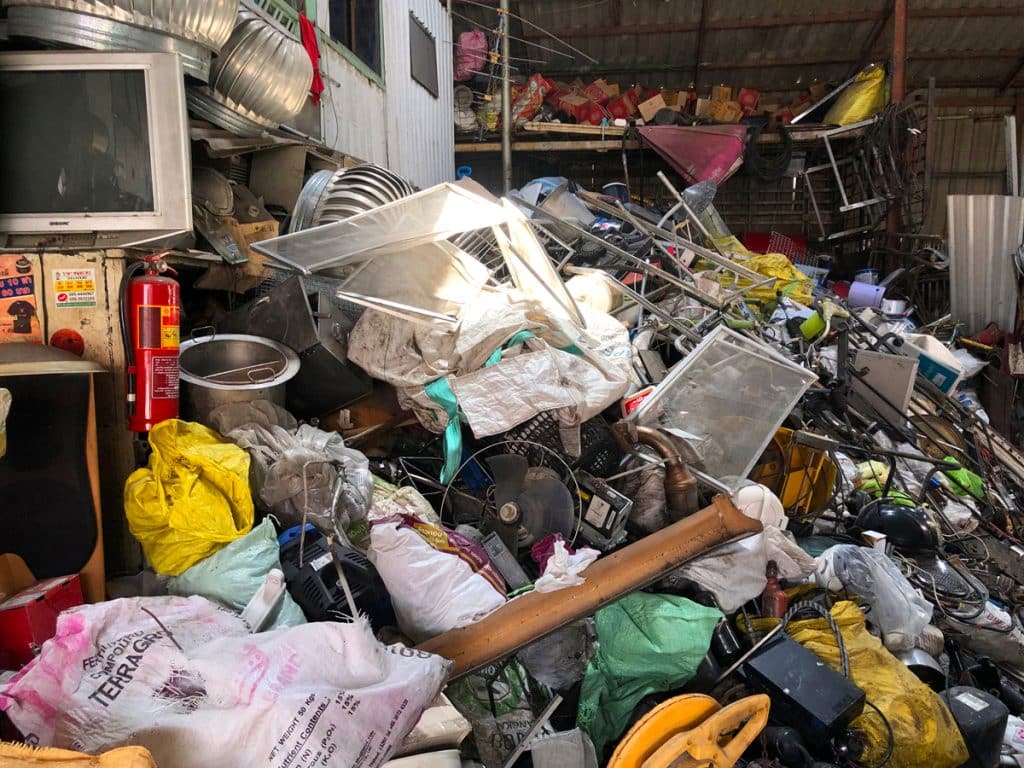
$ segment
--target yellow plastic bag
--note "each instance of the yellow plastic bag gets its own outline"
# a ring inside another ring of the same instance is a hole
[[[884,108],[886,103],[885,84],[885,75],[883,69],[875,64],[859,73],[854,82],[840,94],[824,118],[824,123],[845,126],[867,119]]]
[[[795,267],[784,254],[759,254],[748,251],[735,237],[731,236],[715,241],[716,245],[729,254],[736,263],[767,277],[775,277],[775,281],[747,291],[744,295],[749,301],[772,302],[776,300],[776,292],[780,291],[784,296],[805,305],[809,305],[812,298],[813,284],[810,278]],[[753,281],[745,277],[738,277],[735,273],[725,270],[717,273],[718,280],[727,291],[734,291],[751,286]]]
[[[884,648],[879,640],[868,632],[863,614],[854,602],[844,601],[833,606],[831,614],[841,631],[848,656],[851,680],[866,693],[868,700],[882,711],[892,727],[894,738],[893,754],[887,764],[888,768],[918,768],[925,765],[934,768],[954,768],[963,764],[969,756],[955,721],[944,702],[904,665]],[[834,635],[823,618],[790,622],[787,631],[794,640],[813,652],[837,671],[841,671],[838,649]],[[878,765],[889,745],[888,731],[876,712],[866,705],[862,715],[853,721],[852,727],[863,730],[870,743],[861,763],[865,765]]]
[[[148,467],[137,470],[129,476],[124,489],[124,505],[131,532],[139,540],[150,563],[157,572],[176,576],[251,530],[254,522],[254,508],[249,486],[249,456],[244,450],[223,440],[216,432],[199,424],[169,419],[155,426],[148,437],[152,452]]]

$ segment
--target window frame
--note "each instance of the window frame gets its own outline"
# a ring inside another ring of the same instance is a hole
[[[384,0],[377,0],[377,42],[380,59],[380,73],[376,72],[370,65],[365,62],[350,48],[344,43],[333,37],[330,28],[330,0],[326,0],[322,5],[324,16],[325,26],[321,29],[323,42],[339,54],[362,74],[375,83],[383,90],[385,86],[385,73],[386,67],[383,34],[383,26]],[[323,73],[326,78],[330,74],[321,67]]]

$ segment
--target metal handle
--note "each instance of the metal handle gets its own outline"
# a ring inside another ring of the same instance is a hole
[[[197,341],[201,339],[212,340],[216,335],[216,328],[212,325],[206,325],[202,326],[199,326],[193,329],[190,333],[190,340]],[[203,331],[208,329],[209,333],[200,334],[199,331]]]
[[[277,376],[277,371],[273,368],[269,366],[261,366],[247,370],[246,375],[251,383],[264,383],[272,380]],[[253,375],[259,371],[265,371],[269,372],[269,376],[259,378]]]
[[[270,301],[270,295],[266,295],[255,300],[250,306],[248,310],[248,314],[251,318],[255,313],[260,306]]]

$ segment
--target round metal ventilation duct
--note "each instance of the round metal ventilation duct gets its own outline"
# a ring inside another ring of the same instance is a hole
[[[180,55],[185,72],[203,81],[209,78],[211,53],[220,49],[229,39],[237,11],[237,0],[1,0],[7,11],[7,33],[9,37],[28,37],[60,44],[99,50],[172,52]]]
[[[289,233],[343,219],[381,206],[413,194],[415,190],[407,180],[389,170],[374,164],[370,163],[337,170],[333,175],[328,171],[320,171],[310,177],[300,194],[293,212]]]
[[[302,45],[253,13],[243,9],[238,12],[236,23],[228,41],[212,62],[209,85],[189,88],[188,107],[198,115],[239,136],[258,136],[266,130],[275,128],[298,114],[304,104],[312,82],[313,70],[309,56]]]

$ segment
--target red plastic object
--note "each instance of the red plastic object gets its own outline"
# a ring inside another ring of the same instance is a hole
[[[71,575],[44,580],[17,593],[0,604],[0,669],[17,669],[32,660],[39,647],[55,634],[57,617],[62,611],[84,603],[79,576]]]
[[[84,339],[81,334],[73,329],[66,328],[62,328],[53,333],[49,342],[50,345],[67,351],[79,357],[83,356],[85,348],[85,344]]]

